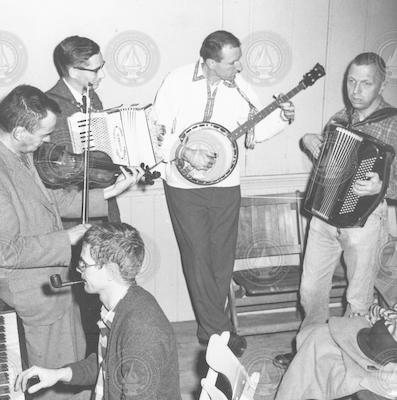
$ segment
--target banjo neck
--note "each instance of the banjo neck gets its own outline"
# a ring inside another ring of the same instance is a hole
[[[279,102],[276,100],[264,108],[256,114],[243,124],[230,133],[230,137],[232,140],[236,140],[243,135],[250,129],[253,127],[279,107]],[[286,94],[281,97],[280,101],[285,102],[289,100],[297,94],[302,90],[306,88],[305,84],[301,81],[300,83]]]
[[[286,102],[302,90],[312,85],[321,77],[325,75],[325,70],[318,62],[312,70],[305,74],[297,86],[281,97],[251,117],[247,121],[232,132],[220,125],[212,122],[200,122],[192,125],[183,131],[179,138],[175,155],[179,154],[179,150],[188,142],[190,147],[198,149],[209,149],[216,152],[218,156],[216,162],[210,169],[206,171],[194,168],[191,164],[175,156],[176,163],[172,163],[182,176],[192,183],[204,186],[212,185],[222,181],[231,174],[237,164],[238,156],[238,150],[237,139],[244,134],[251,128],[279,107],[279,102]]]

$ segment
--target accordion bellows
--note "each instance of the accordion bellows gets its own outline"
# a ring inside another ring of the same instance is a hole
[[[339,228],[359,226],[363,226],[371,213],[383,199],[389,183],[390,168],[394,155],[394,148],[373,137],[356,130],[336,125],[331,125],[326,137],[319,157],[313,170],[308,186],[304,208],[312,214]],[[377,172],[383,185],[379,194],[359,197],[353,190],[354,183],[358,180],[365,180],[367,172]]]
[[[136,166],[143,162],[148,165],[155,165],[154,147],[149,128],[148,122],[146,116],[146,109],[133,106],[115,108],[101,112],[92,112],[90,124],[90,150],[98,150],[107,153],[115,164],[126,166]],[[68,118],[69,129],[74,153],[79,154],[83,152],[87,144],[87,138],[88,126],[85,114],[78,112]]]

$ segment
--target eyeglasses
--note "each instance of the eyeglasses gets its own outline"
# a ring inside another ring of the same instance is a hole
[[[104,67],[105,63],[105,60],[100,67],[93,69],[86,68],[82,67],[76,66],[74,68],[79,70],[92,72],[96,74]]]
[[[77,265],[76,270],[81,273],[85,271],[87,268],[97,266],[101,267],[101,264],[88,264],[81,258],[80,258]]]

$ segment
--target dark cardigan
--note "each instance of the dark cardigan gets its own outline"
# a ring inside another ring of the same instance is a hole
[[[108,340],[105,365],[106,365],[106,379],[104,383],[104,400],[128,399],[141,400],[180,400],[179,373],[176,343],[172,327],[165,315],[152,295],[139,286],[131,286],[126,295],[115,308],[115,315]],[[99,370],[96,354],[92,354],[84,360],[70,365],[73,373],[70,385],[95,385]]]

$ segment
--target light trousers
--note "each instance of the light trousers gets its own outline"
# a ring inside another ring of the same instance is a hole
[[[379,269],[382,247],[387,239],[387,202],[382,202],[369,217],[364,226],[355,228],[337,228],[315,217],[311,221],[303,265],[303,271],[300,288],[300,298],[305,314],[302,327],[316,323],[325,323],[329,317],[329,300],[332,284],[332,279],[335,269],[339,264],[342,253],[345,262],[348,282],[346,297],[349,312],[365,314],[373,301],[374,284]]]

